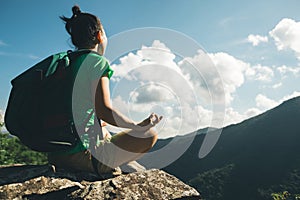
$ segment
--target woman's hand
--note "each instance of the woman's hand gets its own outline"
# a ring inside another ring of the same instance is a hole
[[[143,131],[143,132],[148,130],[156,125],[160,122],[163,117],[161,116],[156,115],[158,114],[152,113],[151,114],[148,118],[144,119],[144,120],[133,127],[132,129],[138,131]]]

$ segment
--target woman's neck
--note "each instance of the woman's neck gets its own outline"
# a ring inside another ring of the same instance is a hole
[[[87,49],[93,51],[98,52],[98,44],[95,44],[97,45],[93,48],[77,48],[77,50]]]

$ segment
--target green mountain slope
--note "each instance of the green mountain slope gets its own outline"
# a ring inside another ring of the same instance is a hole
[[[225,127],[214,149],[203,159],[198,158],[199,150],[204,138],[204,134],[198,134],[189,148],[180,158],[168,166],[163,169],[168,172],[193,185],[208,199],[271,199],[271,192],[282,192],[282,190],[287,190],[291,193],[300,193],[300,97],[288,100],[277,107],[262,114],[238,124]],[[159,141],[155,148],[158,149],[170,142],[172,138]],[[181,140],[186,139],[182,136]],[[180,148],[179,144],[176,148]]]

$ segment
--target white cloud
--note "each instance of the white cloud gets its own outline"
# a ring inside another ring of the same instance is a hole
[[[205,127],[210,124],[209,118],[209,114],[212,112],[202,108],[201,113],[197,112],[198,107],[194,105],[189,104],[185,102],[171,104],[165,101],[161,102],[139,103],[125,101],[121,96],[117,96],[117,97],[113,99],[113,106],[118,110],[127,116],[134,120],[138,122],[144,118],[149,114],[154,111],[158,109],[159,110],[158,114],[163,116],[163,121],[156,127],[159,133],[159,138],[165,138],[177,135],[182,135],[196,130],[200,128],[201,126]],[[108,126],[109,131],[117,132],[124,130],[119,128]],[[203,119],[206,121],[199,121],[199,119]]]
[[[247,69],[246,74],[247,78],[260,81],[266,82],[270,82],[272,79],[274,75],[273,69],[267,66],[263,66],[259,64],[251,67]]]
[[[224,121],[225,126],[231,124],[239,123],[240,122],[245,119],[245,116],[234,110],[233,108],[229,107],[230,108],[226,108],[225,115],[225,123]]]
[[[256,107],[247,109],[245,112],[239,112],[233,109],[230,105],[234,98],[237,88],[241,87],[245,82],[245,78],[265,82],[271,81],[274,76],[274,72],[272,68],[258,64],[253,66],[228,54],[223,52],[208,54],[200,49],[194,57],[186,57],[179,61],[176,61],[176,57],[167,46],[159,41],[154,41],[151,47],[144,46],[134,53],[130,53],[120,59],[120,64],[115,64],[111,66],[115,69],[114,80],[120,88],[120,94],[115,94],[112,100],[113,106],[129,117],[135,120],[141,120],[152,111],[159,110],[158,113],[164,116],[164,121],[156,128],[159,130],[161,138],[171,137],[180,134],[185,134],[201,128],[210,126],[215,127],[222,127],[233,123],[237,123],[261,113],[277,105],[282,101],[276,101],[269,98],[262,94],[256,95]],[[297,73],[289,68],[283,67],[276,69],[282,73]],[[223,110],[214,110],[214,106],[217,107],[223,103]],[[271,86],[275,89],[281,86],[282,82]]]
[[[300,59],[300,22],[296,22],[296,21],[292,19],[284,18],[276,25],[274,29],[269,32],[270,36],[274,39],[278,50],[290,49],[294,51],[299,59]]]
[[[300,96],[300,92],[296,91],[292,92],[294,93],[285,96],[280,100],[280,104],[281,103],[289,99]]]
[[[296,91],[292,92],[294,93],[285,96],[279,100],[278,101],[274,100],[271,99],[262,94],[258,94],[256,97],[256,103],[257,107],[264,111],[271,109],[277,106],[285,101],[290,99],[296,97],[300,96],[300,92]]]
[[[113,78],[116,82],[123,78],[131,81],[135,81],[142,85],[151,82],[157,83],[168,88],[182,101],[191,103],[195,101],[193,97],[202,95],[199,93],[205,93],[209,102],[212,99],[206,86],[205,77],[201,77],[202,70],[205,75],[212,72],[212,62],[205,52],[201,51],[193,58],[185,58],[177,64],[174,60],[176,56],[162,43],[158,41],[154,41],[151,47],[144,46],[134,54],[135,53],[130,53],[120,59],[120,64],[111,66],[116,69]],[[215,85],[222,82],[216,76],[214,79]],[[198,69],[199,66],[204,66],[206,70]],[[164,90],[158,93],[163,94]],[[162,97],[159,94],[156,98]],[[219,74],[214,73],[214,77]],[[222,86],[218,87],[222,90]],[[222,98],[214,98],[218,100]]]
[[[213,116],[213,112],[211,110],[207,109],[206,109],[200,105],[198,105],[195,110],[198,112],[199,116],[199,124],[200,122],[199,126],[202,128],[203,128],[207,127],[210,123],[211,125],[211,121]]]
[[[244,112],[239,112],[235,110],[231,107],[227,107],[225,111],[225,118],[224,122],[223,127],[227,126],[231,124],[234,124],[242,122],[242,121],[258,115],[264,112],[277,106],[285,101],[290,99],[296,97],[300,96],[300,92],[296,91],[294,91],[294,92],[290,94],[285,96],[279,100],[278,101],[274,100],[273,100],[262,94],[258,94],[255,99],[256,103],[256,107],[253,107],[248,109]],[[202,116],[210,117],[209,120],[213,114],[217,114],[218,116],[218,113],[212,113],[211,111],[207,110],[206,112],[202,110],[200,112],[205,113]]]
[[[196,94],[198,94],[205,103],[209,103],[210,101],[214,101],[216,98],[221,104],[224,99],[224,89],[222,85],[222,81],[215,66],[214,65],[210,57],[203,50],[199,50],[195,56],[191,57],[187,57],[178,62],[178,65],[184,76],[189,81],[191,86]]]
[[[141,57],[135,54],[130,52],[129,54],[125,56],[120,58],[120,64],[116,65],[117,64],[114,64],[111,66],[114,70],[114,75],[112,78],[113,81],[118,82],[121,76],[123,79],[123,77],[130,80],[133,77],[129,76],[129,72],[133,70],[137,67],[141,65],[142,59]]]
[[[273,85],[272,88],[275,89],[276,89],[282,86],[282,82],[280,82],[278,83]]]
[[[216,127],[220,127],[241,121],[259,112],[253,109],[246,114],[241,114],[229,107],[218,110],[208,109],[209,106],[213,107],[224,103],[229,106],[234,97],[237,88],[244,84],[245,80],[245,75],[251,65],[223,52],[208,54],[200,49],[194,57],[185,57],[177,63],[175,61],[175,55],[162,43],[158,41],[154,41],[151,47],[143,47],[135,53],[130,53],[120,59],[120,64],[114,66],[116,80],[121,87],[125,87],[131,84],[125,84],[124,79],[135,82],[134,88],[130,92],[129,100],[124,100],[125,96],[117,96],[113,101],[113,105],[121,108],[126,115],[132,118],[137,119],[152,111],[154,107],[160,107],[161,114],[165,115],[165,122],[160,137],[188,133],[200,128],[211,126]],[[264,80],[263,75],[267,67],[253,67],[253,75],[259,75],[258,79]],[[125,92],[125,89],[120,90]],[[201,106],[198,102],[201,101]]]
[[[258,115],[262,113],[262,111],[260,109],[256,108],[250,108],[248,109],[244,112],[239,112],[235,110],[231,107],[227,107],[225,113],[225,117],[224,126],[227,126],[233,124],[239,123],[247,119]]]
[[[266,36],[256,35],[250,34],[249,36],[248,34],[247,41],[251,43],[252,43],[253,46],[257,46],[261,43],[264,42],[268,42],[268,37]]]
[[[175,56],[164,44],[157,40],[156,39],[150,47],[142,46],[140,50],[139,50],[135,53],[130,52],[129,54],[121,58],[120,59],[120,64],[113,64],[111,67],[115,70],[114,75],[112,78],[113,81],[117,81],[120,80],[116,77],[123,77],[129,80],[133,80],[135,78],[131,72],[141,67],[155,64],[158,65],[171,68],[176,71],[180,72],[176,63],[174,62]],[[152,74],[148,74],[149,78],[148,79],[152,76],[154,75]],[[158,73],[157,69],[156,68],[156,73]]]
[[[201,50],[193,57],[187,57],[176,63],[175,61],[175,56],[167,46],[157,40],[149,47],[144,46],[134,54],[135,53],[130,53],[120,59],[120,64],[111,66],[115,69],[115,73],[112,79],[115,81],[119,81],[121,77],[130,80],[155,81],[159,81],[162,83],[168,83],[176,94],[179,92],[181,97],[186,96],[187,99],[186,91],[181,89],[183,88],[191,90],[207,103],[213,102],[230,104],[233,99],[233,95],[238,87],[240,87],[244,82],[244,73],[250,66],[249,64],[237,59],[230,55],[222,52],[213,54],[208,54]]]
[[[270,99],[264,95],[262,94],[258,94],[255,99],[256,103],[256,106],[262,109],[263,110],[267,110],[272,108],[278,105],[279,103],[271,99]]]
[[[260,109],[256,108],[249,108],[245,113],[245,119],[253,117],[262,113],[262,111]]]
[[[209,55],[214,63],[219,73],[220,78],[223,83],[224,84],[220,85],[224,87],[226,103],[228,106],[233,99],[233,95],[237,88],[241,86],[244,82],[245,80],[244,76],[244,72],[248,69],[250,65],[226,53],[222,52],[218,53],[212,54],[209,54]],[[218,86],[217,85],[213,85],[210,87],[214,88]],[[216,75],[213,76],[217,77]],[[219,84],[218,81],[217,84]]]
[[[289,67],[285,65],[283,65],[281,66],[276,68],[277,71],[283,76],[287,74],[287,73],[291,73],[295,76],[298,76],[300,73],[300,67]]]
[[[175,59],[175,56],[167,46],[163,43],[157,40],[154,40],[151,47],[142,46],[141,50],[138,51],[137,54],[138,55],[146,61],[152,61],[150,62],[158,63],[162,65],[167,65],[171,67],[175,67],[176,64],[172,61]]]
[[[221,99],[221,103],[224,99],[226,104],[228,104],[233,100],[233,94],[236,90],[236,88],[240,87],[244,82],[244,77],[243,73],[249,66],[245,63],[243,61],[239,60],[228,54],[223,52],[212,54],[208,54],[209,58],[201,52],[198,52],[198,54],[192,58],[186,58],[178,64],[182,68],[189,63],[199,67],[202,79],[199,78],[199,74],[198,76],[190,77],[195,86],[198,82],[198,85],[202,85],[201,96],[206,98],[207,101],[210,100],[212,94],[216,98]],[[208,89],[203,90],[205,85]],[[191,72],[188,74],[196,74]]]
[[[156,84],[152,82],[148,83],[150,84],[144,85],[143,85],[134,91],[129,95],[131,96],[134,103],[143,103],[156,102],[167,101],[175,98],[172,92],[163,86],[161,85]]]
[[[222,127],[224,127],[232,124],[236,124],[241,122],[247,119],[258,115],[262,113],[263,111],[257,108],[250,108],[248,109],[244,112],[239,112],[235,110],[235,109],[231,107],[227,107],[225,111],[225,116],[224,123]]]

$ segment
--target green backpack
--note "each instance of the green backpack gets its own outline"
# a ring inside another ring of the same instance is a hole
[[[12,87],[9,98],[8,105],[5,116],[5,125],[10,134],[17,136],[24,144],[33,150],[43,152],[50,152],[67,150],[72,148],[77,144],[80,139],[76,131],[72,115],[72,90],[74,82],[78,69],[73,69],[72,63],[78,56],[89,53],[89,50],[70,52],[69,51],[52,55],[33,66],[15,78],[11,81]]]

